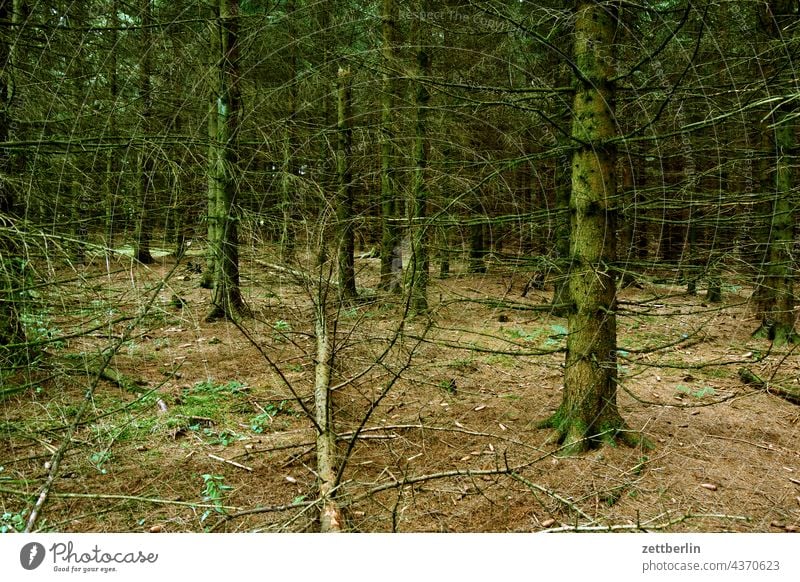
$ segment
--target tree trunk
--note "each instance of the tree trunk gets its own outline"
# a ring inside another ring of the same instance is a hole
[[[211,76],[213,87],[210,97],[208,115],[208,134],[209,140],[207,164],[208,181],[207,186],[207,237],[206,266],[201,278],[200,287],[208,289],[213,289],[216,268],[216,259],[219,252],[220,240],[217,221],[218,180],[216,175],[217,171],[219,151],[217,140],[217,128],[218,122],[217,105],[217,95],[219,94],[218,75],[212,72]],[[215,26],[211,33],[211,43],[213,54],[218,58],[219,53],[218,32]],[[214,67],[218,66],[215,60]]]
[[[794,307],[792,251],[794,236],[794,209],[796,205],[793,186],[791,158],[795,144],[794,134],[793,113],[790,106],[782,105],[772,114],[772,124],[764,128],[769,133],[767,141],[772,146],[770,154],[774,161],[774,181],[772,185],[771,226],[766,244],[768,261],[762,268],[764,275],[759,289],[755,293],[759,300],[762,317],[761,326],[754,332],[754,336],[770,338],[777,345],[797,342],[800,338],[794,328],[795,320]],[[780,42],[785,23],[796,18],[796,4],[787,0],[771,0],[760,9],[760,27],[772,41]],[[771,70],[778,70],[780,63],[772,63]]]
[[[115,148],[109,148],[106,155],[104,189],[105,199],[105,244],[108,249],[114,248],[115,224],[115,218],[117,213],[118,195],[119,165],[117,159],[118,153]],[[117,51],[112,49],[108,54],[108,77],[110,108],[108,115],[108,134],[116,137],[117,129],[116,123],[119,92]],[[112,47],[116,46],[118,38],[119,16],[119,9],[117,0],[113,0],[111,6],[110,24],[112,29],[110,33],[110,42]]]
[[[615,72],[614,40],[617,24],[616,9],[606,3],[593,0],[578,0],[576,9],[574,57],[582,76],[578,81],[574,99],[572,135],[579,145],[573,155],[570,209],[572,218],[570,251],[572,260],[569,282],[572,305],[569,311],[564,393],[560,408],[541,426],[557,429],[559,442],[564,442],[566,453],[580,452],[600,442],[612,443],[617,438],[629,443],[635,441],[626,434],[626,426],[617,409],[616,396],[617,385],[615,295],[615,206],[613,200],[615,189],[615,147],[609,142],[617,133],[613,114],[615,90],[612,78]]]
[[[281,232],[279,245],[282,259],[286,263],[292,261],[295,256],[297,231],[295,224],[298,220],[295,213],[297,188],[296,184],[298,165],[295,158],[298,154],[298,139],[296,123],[298,100],[296,26],[298,17],[296,4],[295,0],[287,0],[286,8],[289,38],[287,64],[289,69],[287,115],[284,131],[284,139],[283,166],[281,174],[280,190],[281,194],[280,206],[282,211]]]
[[[468,272],[473,273],[485,273],[487,269],[485,258],[487,253],[486,242],[486,225],[482,223],[478,223],[470,226],[470,248],[469,255]]]
[[[13,218],[15,214],[15,197],[12,187],[13,182],[10,178],[12,159],[10,152],[4,148],[0,148],[0,347],[0,368],[4,365],[6,358],[10,358],[13,354],[7,353],[5,347],[11,344],[17,344],[25,342],[25,334],[20,318],[20,289],[22,285],[22,260],[16,234],[12,232]],[[11,101],[14,97],[13,88],[13,72],[10,48],[3,34],[0,38],[0,142],[8,142],[12,134],[12,126],[10,114]],[[0,2],[0,22],[8,22],[14,17],[10,2]]]
[[[570,240],[570,205],[571,191],[570,160],[565,156],[560,156],[556,159],[555,214],[555,258],[556,270],[554,282],[554,292],[552,302],[554,315],[564,317],[569,313],[570,303],[569,284]]]
[[[411,225],[411,254],[408,272],[408,285],[411,298],[411,308],[414,313],[424,313],[428,311],[427,291],[429,276],[429,260],[427,234],[428,230],[426,223],[428,196],[426,177],[428,154],[427,118],[430,95],[425,80],[431,73],[431,59],[422,30],[423,24],[419,19],[415,19],[415,43],[417,47],[416,66],[417,81],[414,104],[415,128],[412,156],[413,162],[409,224]],[[428,4],[426,0],[420,0],[419,5],[421,15],[427,11]]]
[[[392,292],[401,292],[402,253],[400,247],[399,227],[393,222],[398,216],[398,203],[396,198],[395,169],[396,160],[394,138],[394,110],[397,88],[395,68],[397,64],[395,54],[395,47],[397,32],[398,6],[396,0],[382,0],[382,43],[381,52],[383,68],[382,80],[380,140],[381,186],[381,215],[380,288]]]
[[[795,318],[794,307],[792,249],[794,238],[794,223],[791,169],[789,156],[794,144],[793,126],[787,119],[790,112],[781,108],[774,130],[775,180],[772,205],[770,236],[768,244],[768,262],[763,268],[765,274],[761,293],[762,303],[762,324],[753,335],[771,339],[778,345],[797,342],[799,338],[794,329]]]
[[[339,291],[342,300],[353,300],[357,295],[355,277],[354,254],[355,249],[354,226],[352,171],[352,129],[351,74],[349,69],[339,69],[338,76],[337,105],[337,132],[338,136],[337,159],[337,171],[338,181],[336,211],[338,227],[338,261]]]
[[[150,248],[153,230],[152,217],[152,210],[155,206],[155,192],[153,186],[153,179],[154,161],[152,155],[152,148],[143,148],[139,156],[139,180],[137,188],[138,200],[141,206],[136,225],[134,237],[134,258],[141,263],[150,264],[154,262]],[[152,0],[142,0],[142,55],[140,77],[141,121],[145,139],[151,139],[151,118],[153,114],[153,105],[151,76],[152,72],[151,51]]]
[[[315,323],[316,349],[315,380],[314,396],[315,402],[315,419],[318,431],[316,441],[317,474],[319,479],[320,511],[320,532],[325,533],[341,532],[345,522],[335,499],[335,491],[337,470],[336,451],[336,434],[333,419],[333,408],[330,389],[332,357],[333,359],[332,342],[327,324],[326,301],[325,296],[328,289],[322,289],[320,303],[316,306]]]
[[[216,154],[212,160],[212,177],[216,196],[215,207],[209,209],[209,221],[215,222],[217,240],[214,245],[214,279],[212,299],[212,309],[206,320],[212,320],[222,318],[235,319],[242,315],[244,308],[239,282],[238,233],[237,218],[234,214],[234,203],[238,186],[238,138],[241,110],[238,63],[238,0],[219,0],[219,36],[220,40],[219,91],[217,99],[216,118],[217,133],[215,143]]]

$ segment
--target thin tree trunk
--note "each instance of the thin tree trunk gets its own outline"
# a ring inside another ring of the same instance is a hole
[[[430,76],[431,68],[431,58],[422,28],[423,24],[419,19],[415,19],[415,42],[417,46],[416,73],[418,77],[414,103],[415,131],[412,155],[413,166],[409,223],[411,227],[411,254],[408,272],[412,312],[425,314],[428,310],[427,291],[429,277],[428,228],[426,224],[427,215],[428,193],[426,181],[426,173],[429,146],[427,132],[428,103],[431,97],[424,80]],[[428,6],[427,0],[419,1],[419,13],[426,13]]]
[[[117,54],[116,46],[118,37],[119,17],[118,0],[112,0],[110,25],[112,29],[110,33],[110,40],[112,48],[108,53],[109,81],[109,98],[111,103],[108,121],[108,134],[116,137],[117,129],[116,123],[119,92]],[[114,247],[115,225],[115,219],[117,208],[117,193],[119,166],[117,160],[118,152],[113,148],[109,148],[106,157],[105,179],[104,183],[106,211],[105,238],[106,247],[110,249]]]
[[[326,308],[326,289],[321,291],[322,297],[316,307],[315,322],[316,350],[315,379],[314,397],[315,401],[315,418],[318,430],[316,441],[317,474],[319,479],[320,511],[320,532],[325,533],[334,533],[342,531],[344,524],[342,513],[335,499],[335,487],[337,471],[336,434],[333,419],[333,407],[330,390],[332,357],[333,359],[332,343],[328,326]]]
[[[221,55],[219,71],[219,92],[217,100],[216,154],[212,168],[216,198],[215,208],[209,210],[215,222],[217,241],[214,260],[214,279],[212,299],[212,309],[206,319],[211,320],[222,318],[235,319],[242,315],[245,306],[240,292],[237,218],[234,214],[234,203],[238,186],[238,136],[241,112],[238,63],[238,23],[239,11],[238,0],[219,0],[219,32]]]
[[[140,209],[136,225],[134,237],[134,258],[144,264],[150,264],[154,262],[150,248],[153,230],[152,210],[155,205],[155,192],[153,186],[153,179],[154,163],[152,155],[152,148],[141,150],[139,156],[139,179],[137,192]],[[153,102],[151,77],[152,73],[151,50],[152,0],[142,0],[142,30],[142,54],[139,91],[142,104],[141,117],[141,123],[146,139],[151,138],[151,124],[150,120],[153,114]]]
[[[319,142],[319,178],[320,188],[325,197],[336,188],[336,170],[335,165],[332,161],[336,156],[330,145],[328,138],[329,130],[335,122],[333,118],[334,109],[332,89],[338,86],[335,77],[334,60],[332,56],[334,52],[332,35],[335,4],[333,0],[319,0],[318,5],[318,26],[322,36],[322,53],[319,68],[320,82],[323,88],[321,99],[322,119],[318,133],[322,138]],[[317,250],[317,264],[322,265],[329,260],[328,240],[323,228],[319,236],[319,244]],[[321,217],[324,212],[323,207],[327,201],[323,200],[320,205],[314,209]]]
[[[6,148],[0,148],[0,348],[0,368],[6,359],[14,354],[7,353],[5,347],[11,344],[17,344],[25,342],[25,331],[20,319],[20,304],[22,280],[22,259],[20,255],[21,250],[16,235],[12,233],[16,211],[15,204],[15,196],[10,176],[12,168],[12,155]],[[0,142],[8,142],[12,134],[12,122],[10,114],[11,102],[14,97],[13,65],[11,51],[4,34],[0,39]],[[0,22],[8,22],[14,18],[14,13],[10,2],[0,2]]]
[[[486,242],[486,225],[482,223],[470,225],[470,248],[469,255],[468,272],[473,273],[485,273],[487,269],[485,258],[487,253]]]
[[[382,0],[382,43],[381,52],[383,65],[381,105],[380,148],[381,176],[381,226],[382,230],[380,258],[380,288],[392,292],[400,292],[401,286],[402,256],[398,226],[393,222],[398,216],[398,202],[396,197],[395,170],[396,157],[394,151],[394,109],[397,91],[394,70],[397,65],[395,54],[395,47],[397,32],[398,7],[396,0]]]
[[[209,101],[208,122],[208,134],[209,140],[207,164],[207,238],[206,265],[202,275],[200,286],[207,289],[213,289],[216,268],[216,264],[220,243],[217,204],[219,198],[217,173],[219,150],[217,138],[218,112],[217,95],[219,94],[218,75],[212,73],[211,78],[214,85]],[[212,50],[217,49],[214,53],[218,57],[219,53],[218,32],[215,27],[211,32]]]
[[[569,280],[570,258],[570,217],[569,213],[571,192],[570,160],[565,156],[559,156],[556,160],[556,170],[555,205],[556,209],[555,228],[555,251],[556,271],[554,281],[554,292],[552,302],[554,314],[563,318],[569,313],[570,305]]]
[[[297,219],[295,210],[297,204],[296,197],[297,190],[296,184],[298,165],[295,158],[298,153],[298,142],[296,122],[298,103],[296,27],[298,17],[296,0],[288,0],[286,6],[289,31],[289,41],[287,63],[289,70],[289,91],[287,107],[287,117],[284,130],[284,141],[283,164],[280,187],[281,196],[280,205],[282,211],[281,232],[279,245],[282,261],[287,262],[293,260],[295,255],[297,234],[295,223]]]
[[[351,74],[349,69],[339,69],[338,76],[337,103],[337,135],[337,170],[338,182],[336,211],[338,227],[338,262],[339,292],[342,300],[352,300],[357,296],[354,259],[355,246],[353,221],[354,217],[353,205],[354,201],[352,179],[352,129]]]

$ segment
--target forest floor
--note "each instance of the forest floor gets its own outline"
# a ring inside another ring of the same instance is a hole
[[[494,264],[486,275],[457,272],[448,279],[431,279],[432,317],[406,321],[399,335],[402,300],[364,292],[371,298],[335,313],[337,338],[333,383],[352,380],[335,391],[335,419],[344,458],[352,431],[365,426],[353,445],[338,492],[349,531],[521,532],[574,529],[587,531],[780,532],[800,531],[800,408],[765,389],[744,385],[737,374],[743,366],[775,385],[796,386],[800,376],[798,352],[750,337],[758,323],[747,304],[751,290],[727,281],[723,305],[704,304],[704,294],[686,296],[684,286],[649,283],[621,291],[619,407],[631,430],[642,433],[654,448],[603,447],[578,456],[563,456],[536,423],[555,411],[561,399],[566,321],[536,307],[549,301],[551,288],[520,296],[526,275]],[[315,523],[314,429],[288,387],[310,408],[315,373],[312,309],[308,291],[291,276],[252,256],[243,258],[243,290],[254,316],[241,322],[255,344],[234,323],[205,321],[210,293],[198,287],[199,275],[166,257],[150,267],[100,260],[68,272],[55,272],[64,282],[38,298],[49,305],[36,316],[42,337],[77,335],[47,344],[24,390],[11,390],[20,377],[5,376],[0,409],[0,526],[18,527],[51,472],[55,477],[38,524],[39,530],[80,532],[313,531]],[[359,259],[359,285],[376,286],[377,259]],[[81,407],[88,389],[94,387],[87,407]]]

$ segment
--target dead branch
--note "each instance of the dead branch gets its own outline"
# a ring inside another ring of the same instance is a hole
[[[150,297],[139,314],[125,329],[121,337],[104,352],[104,356],[92,381],[85,393],[83,401],[77,411],[73,420],[68,429],[63,441],[51,458],[47,479],[42,487],[29,515],[25,528],[23,533],[31,533],[35,526],[43,506],[57,477],[61,460],[73,441],[74,434],[93,401],[93,396],[101,378],[101,374],[108,368],[112,360],[138,325],[149,313],[162,289],[180,264],[176,262],[172,268],[153,290]]]
[[[742,521],[749,521],[750,517],[721,514],[688,514],[660,523],[652,523],[655,521],[667,515],[668,514],[661,514],[648,521],[634,524],[606,525],[563,525],[559,527],[543,530],[543,533],[582,532],[586,533],[601,532],[628,531],[652,531],[665,529],[692,519],[724,519]]]
[[[585,519],[592,523],[596,522],[578,507],[578,506],[554,492],[540,485],[531,482],[514,472],[508,474],[514,479],[522,483],[531,489],[545,494],[555,499]]]
[[[768,394],[773,394],[795,405],[800,405],[800,389],[787,387],[772,383],[761,378],[746,367],[742,367],[738,371],[739,378],[744,384],[765,390]]]
[[[232,466],[251,472],[254,470],[252,468],[230,460],[217,456],[213,454],[209,453],[208,456],[210,458],[217,461],[232,465]]]

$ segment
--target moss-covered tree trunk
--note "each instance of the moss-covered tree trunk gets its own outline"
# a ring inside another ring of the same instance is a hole
[[[13,231],[13,219],[15,212],[15,198],[10,177],[12,164],[10,152],[5,148],[0,148],[0,367],[12,356],[5,348],[10,345],[24,343],[25,335],[20,318],[20,307],[18,302],[22,280],[22,261],[17,236]],[[13,97],[13,73],[10,48],[3,33],[0,37],[0,143],[9,141],[12,133],[10,108]],[[6,23],[12,20],[11,2],[0,2],[0,22]]]
[[[761,325],[754,335],[771,339],[779,346],[799,339],[794,328],[795,319],[794,308],[792,250],[794,239],[794,219],[791,170],[789,155],[794,145],[793,127],[784,117],[774,129],[775,159],[775,180],[771,208],[771,225],[768,244],[768,259],[763,268],[764,276],[760,293],[762,320]]]
[[[338,182],[336,208],[338,230],[338,272],[340,297],[344,300],[350,300],[357,297],[354,261],[355,242],[354,231],[354,203],[352,171],[352,102],[351,94],[352,78],[349,69],[339,69],[337,93],[337,172]]]
[[[409,222],[411,226],[411,254],[408,269],[408,288],[411,298],[411,308],[414,313],[424,313],[428,311],[427,291],[429,278],[429,259],[427,235],[428,231],[427,224],[428,187],[426,181],[426,170],[428,162],[428,152],[427,119],[430,94],[425,82],[431,71],[431,58],[428,48],[428,43],[424,39],[423,24],[420,19],[414,19],[415,29],[414,35],[417,48],[416,63],[417,84],[415,89],[414,110],[414,139],[412,152],[413,168],[411,180],[411,199],[409,205]],[[424,14],[427,10],[427,0],[418,0],[419,14]]]
[[[287,114],[284,131],[284,140],[283,165],[280,184],[280,206],[282,213],[279,243],[281,258],[284,262],[289,262],[295,259],[298,218],[295,209],[299,206],[296,196],[298,190],[296,181],[298,172],[297,154],[299,149],[298,142],[297,120],[298,108],[298,85],[297,25],[298,15],[297,4],[295,0],[287,0],[286,5],[288,34],[290,38],[286,63],[288,70],[288,85]]]
[[[217,160],[219,149],[217,145],[217,113],[218,75],[211,74],[212,83],[215,88],[210,95],[207,127],[209,140],[207,159],[207,211],[206,215],[207,231],[206,265],[202,275],[200,286],[207,289],[213,289],[216,259],[219,247],[219,239],[216,208],[218,196],[217,191],[218,182],[216,174]],[[219,46],[213,41],[218,38],[218,33],[216,29],[211,31],[212,48]]]
[[[237,190],[238,146],[238,137],[241,113],[241,103],[238,64],[238,0],[219,0],[219,13],[218,26],[220,57],[218,71],[219,78],[216,114],[216,137],[215,144],[216,154],[212,159],[210,168],[216,200],[213,208],[209,207],[209,222],[214,222],[215,240],[209,242],[214,248],[214,275],[212,301],[212,309],[206,319],[212,320],[221,318],[236,319],[244,310],[239,281],[238,231],[234,205]]]
[[[554,292],[552,302],[554,314],[563,317],[569,313],[570,301],[569,297],[570,237],[571,220],[569,212],[572,180],[569,160],[567,156],[559,156],[556,160],[555,208],[554,244],[556,267],[554,281]]]
[[[618,156],[618,181],[620,208],[618,215],[619,226],[618,231],[618,247],[617,256],[619,279],[619,286],[624,287],[633,284],[635,280],[631,263],[633,259],[634,249],[633,239],[634,232],[633,202],[635,189],[634,172],[631,159],[624,156]]]
[[[152,155],[154,148],[144,147],[139,154],[139,177],[137,187],[137,198],[140,205],[134,236],[133,246],[135,259],[144,264],[154,263],[150,248],[153,230],[153,210],[155,206],[155,196],[153,175],[154,167],[154,161]],[[152,59],[151,55],[153,48],[151,44],[152,0],[141,0],[141,47],[142,53],[139,91],[141,103],[141,124],[145,141],[151,137],[151,119],[153,115],[153,101],[151,77],[152,73]]]
[[[764,126],[765,136],[764,142],[771,145],[771,151],[765,152],[774,162],[774,180],[771,185],[770,228],[766,231],[768,238],[766,242],[767,254],[766,264],[762,265],[763,280],[755,293],[763,322],[753,335],[772,339],[778,345],[797,342],[800,338],[794,329],[795,319],[793,286],[794,270],[792,256],[794,233],[796,198],[793,192],[792,163],[791,157],[795,146],[793,114],[791,107],[782,104],[773,114],[770,125]],[[783,47],[784,27],[798,17],[796,3],[788,0],[771,0],[760,7],[759,22],[761,30],[776,46]],[[770,70],[776,72],[779,68],[778,59],[785,59],[782,47],[773,59]]]
[[[396,0],[383,0],[381,17],[382,21],[382,43],[381,52],[383,68],[382,77],[380,141],[381,187],[381,217],[380,288],[393,292],[401,291],[402,253],[400,249],[400,241],[399,228],[395,221],[399,216],[396,186],[394,128],[395,124],[394,111],[397,88],[395,68],[397,64],[395,55],[397,38],[398,5]]]
[[[485,259],[488,252],[486,238],[486,225],[481,222],[469,225],[470,239],[468,272],[473,273],[485,273],[487,269]],[[479,206],[475,211],[479,214]]]
[[[581,75],[577,82],[573,108],[572,135],[577,145],[572,161],[572,172],[570,252],[572,265],[569,275],[570,308],[568,316],[568,333],[563,399],[559,409],[542,425],[557,429],[559,442],[563,442],[567,453],[580,452],[599,442],[612,442],[617,438],[630,442],[625,433],[626,426],[618,411],[616,399],[617,385],[615,294],[616,210],[614,206],[615,184],[615,146],[611,141],[617,134],[614,114],[615,87],[612,80],[615,70],[614,40],[617,24],[617,13],[612,5],[594,0],[578,0],[576,8],[574,58]]]
[[[110,249],[114,247],[115,225],[115,219],[118,208],[118,188],[119,174],[118,151],[113,148],[109,148],[106,154],[104,187],[105,201],[105,245]],[[117,51],[110,51],[108,57],[108,83],[109,99],[112,109],[108,115],[108,134],[113,137],[117,134],[117,112],[119,93]],[[111,45],[116,46],[118,40],[119,12],[118,0],[113,0],[111,4],[110,24],[112,29],[109,33]]]

